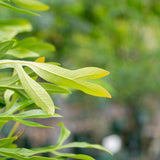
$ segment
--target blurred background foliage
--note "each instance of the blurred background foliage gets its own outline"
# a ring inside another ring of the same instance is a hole
[[[41,0],[50,6],[50,10],[46,12],[42,13],[40,17],[19,14],[0,7],[0,19],[9,19],[14,17],[21,18],[26,17],[33,25],[34,30],[30,33],[22,33],[18,35],[19,40],[31,35],[55,45],[56,51],[43,53],[41,54],[46,56],[47,61],[55,61],[61,63],[63,67],[74,69],[81,67],[94,66],[106,69],[112,73],[106,78],[96,82],[101,84],[112,94],[112,99],[108,100],[104,98],[97,98],[82,94],[81,92],[77,91],[72,95],[68,97],[56,97],[57,105],[61,107],[64,114],[64,119],[73,133],[73,139],[80,141],[84,140],[95,143],[101,143],[104,137],[113,134],[119,135],[122,140],[122,146],[120,151],[116,153],[113,159],[134,160],[158,160],[160,157],[160,120],[159,116],[160,112],[160,90],[159,92],[160,84],[160,44],[160,0],[93,0]],[[105,160],[107,157],[101,153],[94,152],[96,160]],[[79,153],[88,152],[87,150],[74,150]]]

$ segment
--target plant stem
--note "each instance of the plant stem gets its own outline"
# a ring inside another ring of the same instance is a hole
[[[12,137],[16,131],[20,124],[19,122],[16,122],[10,132],[8,136],[8,137]]]

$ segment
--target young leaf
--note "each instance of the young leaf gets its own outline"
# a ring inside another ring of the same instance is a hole
[[[74,79],[79,79],[83,80],[92,79],[96,79],[101,78],[110,74],[109,72],[103,69],[95,67],[88,67],[84,68],[78,69],[74,71]]]
[[[27,32],[32,30],[32,26],[30,24],[27,20],[19,19],[13,19],[11,20],[1,20],[0,23],[0,41],[5,41],[10,40],[15,37],[18,33],[22,32],[26,32],[27,30]]]
[[[0,139],[0,148],[5,148],[10,147],[10,145],[19,137],[13,137],[9,138],[6,138]]]
[[[56,144],[56,145],[61,146],[70,135],[70,131],[65,127],[63,123],[59,123],[58,125],[62,128],[61,131],[60,136]]]
[[[15,42],[15,40],[12,40],[8,41],[0,42],[0,57],[3,57],[6,52],[10,49],[11,49],[13,45]]]
[[[25,0],[27,1],[23,0],[11,0],[19,6],[27,9],[33,10],[44,11],[49,9],[49,6],[46,5],[36,0]]]
[[[63,117],[55,113],[54,114],[53,116],[48,114],[45,114],[47,113],[40,109],[31,109],[31,110],[20,113],[15,115],[15,117],[22,118],[42,118],[57,117]]]
[[[15,48],[8,51],[6,54],[9,55],[16,57],[20,59],[29,58],[33,57],[37,57],[40,55],[32,51],[25,48],[19,47],[20,48]]]
[[[43,125],[38,123],[26,120],[23,120],[19,118],[15,117],[13,117],[13,120],[18,122],[27,126],[34,127],[47,128],[51,128],[53,127]]]
[[[69,93],[67,94],[71,93],[69,90],[63,87],[57,86],[52,84],[46,83],[38,83],[49,93]]]
[[[55,155],[63,157],[71,158],[83,160],[96,160],[90,156],[82,154],[77,154],[67,153],[53,152]]]
[[[26,99],[26,100],[21,101],[16,103],[6,112],[0,114],[0,116],[9,115],[13,114],[13,113],[18,111],[21,110],[22,110],[26,107],[31,105],[32,103],[33,105],[33,101],[31,100]]]
[[[67,148],[91,148],[101,150],[107,152],[112,155],[114,155],[112,153],[106,150],[103,146],[96,144],[91,144],[84,142],[71,142],[73,143],[69,143],[65,145],[59,146],[58,145],[57,150]]]
[[[58,66],[52,65],[52,64],[34,63],[31,62],[26,65],[31,68],[34,72],[47,81],[49,81],[49,82],[64,86],[72,87],[73,88],[78,89],[84,92],[95,96],[106,97],[111,98],[111,96],[103,87],[99,86],[99,85],[84,81],[83,79],[84,77],[81,79],[80,77],[77,76],[76,69],[75,71],[71,71]],[[92,74],[89,75],[90,72],[86,72],[85,75],[85,79],[88,75],[89,78],[95,78],[96,76],[97,75],[93,76]],[[98,76],[97,72],[98,78],[101,77],[109,73],[106,70],[105,74],[99,74]],[[77,79],[76,79],[77,77],[79,78]]]
[[[38,14],[32,12],[27,10],[18,8],[13,6],[8,3],[0,1],[0,6],[2,6],[13,10],[19,12],[27,14],[30,14],[38,16]]]
[[[7,89],[4,93],[4,99],[7,107],[8,106],[10,105],[10,101],[11,97],[14,93],[14,91],[10,90]],[[2,86],[1,85],[1,87],[2,87]]]
[[[55,107],[54,109],[54,104],[51,98],[48,94],[43,87],[41,87],[38,83],[28,76],[24,70],[21,65],[17,64],[15,68],[16,69],[21,82],[23,87],[27,94],[28,94],[35,104],[41,108],[49,114],[53,114],[52,115],[54,114]]]

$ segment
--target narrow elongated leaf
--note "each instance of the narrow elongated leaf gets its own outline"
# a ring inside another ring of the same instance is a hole
[[[10,85],[0,85],[0,91],[3,91],[7,89],[11,91],[12,93],[14,91],[23,97],[24,97],[28,98],[28,94],[27,96],[26,94],[23,90],[23,87],[22,86]],[[6,95],[6,91],[4,97],[6,100],[5,100],[8,106],[8,104],[10,103],[8,103],[10,98],[9,95]]]
[[[59,146],[57,147],[58,151],[59,149],[70,148],[91,148],[101,150],[107,152],[112,155],[114,155],[112,153],[106,150],[103,146],[96,144],[91,144],[84,142],[73,142],[65,145]]]
[[[37,41],[39,40],[34,37],[30,37],[25,39],[24,39],[18,42],[17,45],[16,44],[14,48],[20,47],[29,49],[30,50],[42,50],[55,51],[55,47],[51,44],[49,43]]]
[[[83,77],[81,71],[79,72],[81,73],[79,76],[76,70],[74,71],[70,70],[51,64],[42,63],[30,62],[22,61],[24,62],[18,61],[6,61],[6,60],[0,62],[0,67],[6,67],[13,66],[13,63],[19,63],[22,65],[27,66],[30,68],[38,75],[42,78],[49,82],[57,84],[63,86],[65,86],[73,88],[78,89],[88,94],[94,95],[95,96],[106,97],[111,98],[111,96],[104,88],[99,85],[89,82],[85,81],[86,78],[93,79],[97,76],[98,78],[104,76],[109,73],[106,71],[107,72],[101,71],[98,75],[98,70],[102,70],[101,69],[97,69],[96,74],[96,76],[90,73],[90,69],[85,69],[86,71],[85,75]]]
[[[35,156],[33,157],[26,158],[25,156],[25,160],[60,160],[56,158],[52,158],[44,157]]]
[[[51,98],[45,90],[45,89],[41,87],[38,83],[28,76],[24,70],[21,66],[17,64],[16,67],[17,72],[23,87],[27,93],[31,98],[35,104],[41,108],[49,114],[53,114],[52,115],[54,114],[55,107],[54,109],[54,104]]]
[[[26,111],[15,115],[15,117],[22,118],[42,118],[57,117],[63,117],[58,114],[54,113],[54,115],[45,114],[47,113],[40,109],[31,109],[33,110]]]
[[[15,42],[15,40],[9,40],[11,41],[0,42],[0,57],[3,57],[6,52],[10,49],[11,49],[13,45]]]
[[[12,0],[12,1],[21,7],[28,9],[42,11],[50,9],[49,8],[48,6],[36,0],[26,0],[28,1],[20,0]]]
[[[9,107],[10,101],[11,96],[14,94],[14,91],[10,90],[7,89],[4,94],[4,99],[7,107],[8,105]],[[2,87],[1,85],[0,87]]]
[[[58,66],[53,65],[49,64],[35,63],[29,63],[31,64],[27,66],[29,67],[41,77],[46,80],[52,83],[58,84],[61,85],[70,87],[81,90],[86,93],[96,96],[105,97],[111,98],[111,95],[102,87],[98,85],[88,82],[84,81],[83,78],[81,80],[80,78],[76,79],[77,77],[77,73],[75,77],[75,72],[77,71],[71,71]],[[90,76],[87,77],[91,77],[91,74]],[[87,76],[87,73],[86,74]],[[92,76],[93,78],[93,75]],[[99,79],[99,76],[98,77]]]
[[[15,46],[15,49],[17,47],[21,47],[19,46],[26,48],[26,46],[31,45],[29,44],[33,44],[37,42],[37,39],[34,37],[28,37],[30,38],[26,38],[18,42]]]
[[[80,80],[84,79],[82,80],[92,79],[96,79],[101,78],[105,76],[109,75],[109,72],[103,69],[95,67],[88,67],[84,68],[78,69],[74,71],[74,79],[82,79]]]
[[[57,86],[52,84],[46,83],[38,83],[49,93],[71,93],[69,90],[63,87]]]
[[[62,157],[72,158],[76,159],[85,160],[96,160],[90,156],[82,154],[78,154],[66,153],[54,152],[54,154]]]
[[[27,31],[27,32],[32,30],[32,26],[30,24],[27,20],[19,19],[13,19],[11,20],[1,20],[0,23],[0,41],[5,41],[10,40],[15,37],[18,33]]]
[[[18,137],[12,137],[10,138],[6,138],[0,139],[0,148],[7,148],[8,146],[8,149],[11,145]]]
[[[9,50],[6,54],[9,55],[16,57],[20,59],[28,58],[33,57],[37,57],[40,55],[38,54],[37,53],[27,49],[23,48],[19,47],[21,48],[17,48]]]
[[[0,148],[0,155],[4,155],[4,156],[13,158],[21,160],[25,160],[25,157],[24,156],[28,157],[29,156],[34,154],[35,153],[31,150],[23,148]]]
[[[22,120],[22,119],[15,117],[17,118],[13,117],[13,120],[18,122],[27,126],[34,127],[47,128],[52,128],[54,127],[47,126],[34,122],[26,120]]]
[[[18,8],[11,5],[7,3],[0,1],[0,6],[2,6],[13,10],[19,12],[27,14],[30,14],[38,16],[38,14],[36,13],[34,13],[30,11],[23,9]]]
[[[6,112],[0,114],[1,117],[4,116],[10,115],[13,114],[13,113],[23,109],[28,106],[34,103],[33,102],[32,100],[25,99],[27,100],[24,100],[20,102],[16,103]]]
[[[14,158],[20,160],[25,160],[23,156],[21,156],[16,153],[10,153],[9,151],[5,151],[1,150],[4,148],[0,148],[0,155],[4,156],[8,158]]]
[[[52,45],[48,43],[43,42],[39,42],[36,38],[32,37],[28,38],[27,38],[20,41],[17,41],[17,43],[13,48],[9,50],[6,54],[22,59],[32,57],[38,57],[39,55],[39,51],[45,51],[43,50],[51,51],[55,51],[55,47]]]
[[[62,129],[61,130],[60,136],[56,144],[56,145],[61,146],[70,135],[70,131],[65,127],[63,123],[59,123],[58,125],[61,126]]]

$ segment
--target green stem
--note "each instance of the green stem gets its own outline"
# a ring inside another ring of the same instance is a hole
[[[8,137],[12,137],[16,131],[20,124],[19,122],[16,122],[10,132],[8,136]]]

